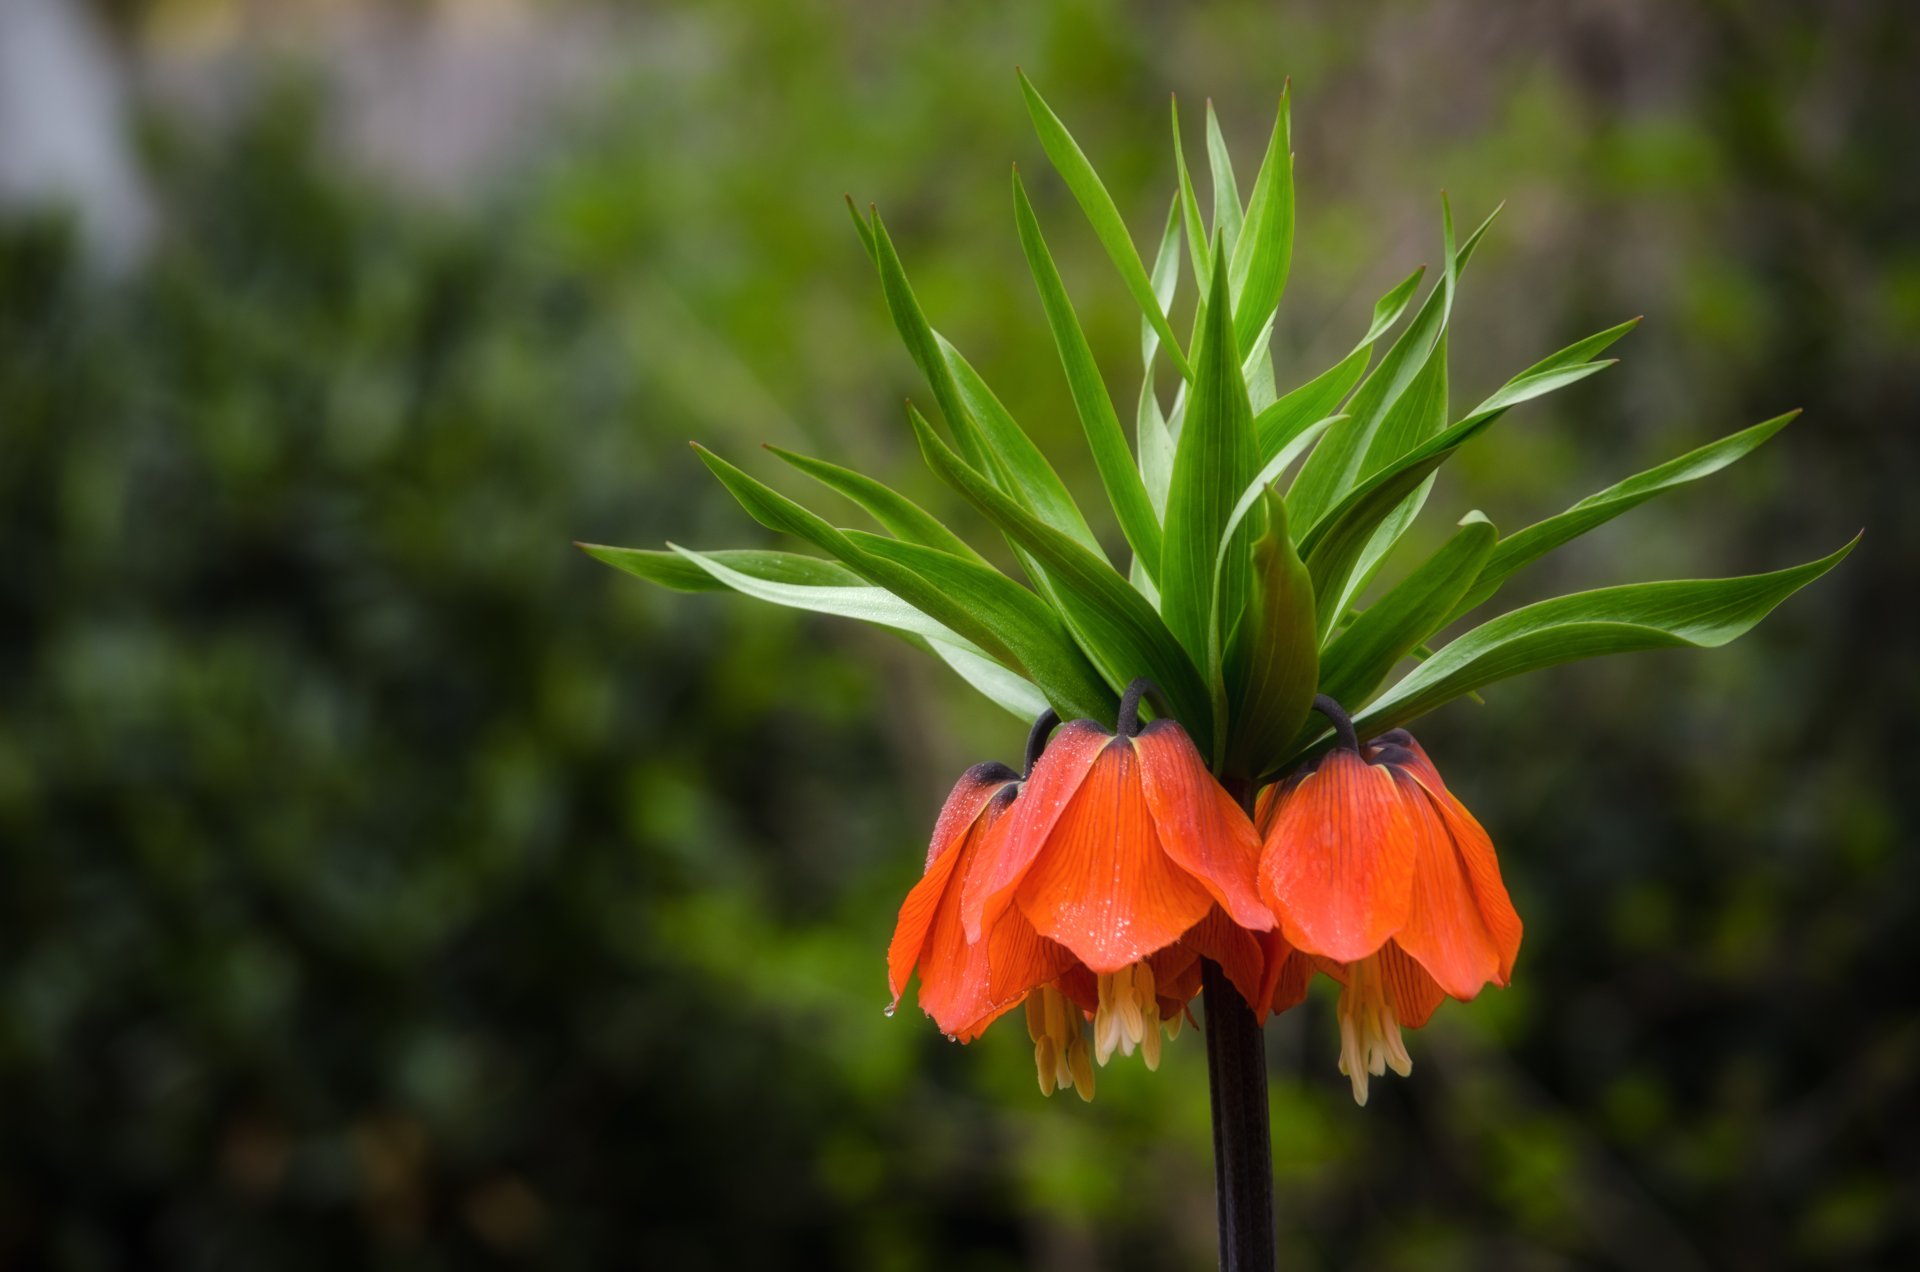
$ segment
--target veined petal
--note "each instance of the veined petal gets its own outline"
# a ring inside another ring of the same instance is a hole
[[[1131,740],[1138,759],[1142,788],[1163,848],[1174,863],[1194,876],[1240,927],[1260,932],[1274,926],[1271,912],[1259,897],[1257,878],[1261,845],[1246,813],[1212,776],[1185,731],[1174,720],[1156,720]]]
[[[927,858],[928,869],[970,830],[993,796],[1005,785],[1019,780],[1019,775],[1003,763],[990,761],[974,765],[964,773],[950,792],[937,819]]]
[[[1449,876],[1454,869],[1461,871],[1480,924],[1496,953],[1496,964],[1483,978],[1504,986],[1509,982],[1522,935],[1522,923],[1505,888],[1492,842],[1484,828],[1448,789],[1435,766],[1417,740],[1404,730],[1395,730],[1377,739],[1382,757],[1411,775],[1423,790],[1450,839],[1454,865],[1442,865]],[[1403,938],[1402,943],[1418,958],[1418,950]],[[1447,989],[1457,997],[1472,997],[1458,992],[1450,984]]]
[[[1004,949],[1018,949],[1024,937],[1029,943],[1038,941],[1022,917],[1011,911],[1004,912],[984,942],[969,943],[961,917],[961,889],[957,882],[981,855],[990,852],[1007,825],[1004,814],[1016,789],[1010,785],[993,797],[959,847],[935,862],[935,873],[946,867],[949,879],[934,910],[918,961],[920,985],[918,1003],[944,1032],[967,1041],[1022,997],[1025,990],[997,997],[990,982],[990,956],[996,942]]]
[[[887,955],[889,985],[894,1005],[898,1004],[916,965],[920,961],[941,902],[947,896],[955,865],[964,853],[948,852],[940,855],[930,864],[925,875],[909,892],[900,910]]]
[[[889,987],[896,1005],[923,950],[939,904],[948,891],[956,865],[965,854],[958,850],[975,830],[993,796],[1018,778],[1016,773],[999,763],[982,763],[967,770],[950,793],[937,820],[923,877],[910,891],[902,905],[888,952]]]
[[[1017,1003],[1033,990],[1056,980],[1074,964],[1071,954],[1059,944],[1039,935],[1030,922],[1016,907],[1007,907],[989,932],[986,941],[980,946],[987,968],[985,999],[999,1011]],[[976,1035],[987,1023],[983,1021],[971,1032]],[[961,1030],[958,1035],[966,1039],[969,1031]]]
[[[1420,831],[1410,820],[1392,774],[1386,767],[1371,765],[1350,750],[1330,751],[1315,769],[1290,781],[1279,797],[1260,866],[1260,888],[1287,941],[1297,949],[1348,963],[1372,954],[1406,922],[1410,905],[1414,854]]]
[[[1434,1011],[1447,995],[1432,976],[1395,942],[1390,942],[1380,953],[1379,963],[1382,979],[1398,1023],[1404,1028],[1418,1028],[1427,1023]]]
[[[1407,921],[1396,934],[1397,944],[1424,968],[1447,994],[1461,1000],[1472,999],[1489,980],[1503,981],[1501,943],[1483,918],[1481,904],[1459,845],[1436,803],[1411,774],[1400,772],[1398,779],[1411,789],[1409,804],[1423,830],[1415,859],[1412,897]],[[1517,945],[1518,921],[1508,904],[1505,913],[1511,917],[1513,942]],[[1503,888],[1499,900],[1506,902]]]
[[[1181,945],[1218,964],[1228,979],[1263,1022],[1268,1013],[1267,999],[1263,994],[1267,961],[1261,938],[1233,920],[1219,905],[1210,908],[1205,918],[1181,937]]]
[[[1265,960],[1262,994],[1270,1014],[1278,1014],[1298,1005],[1305,1000],[1315,967],[1310,957],[1292,948],[1277,930],[1260,936]]]
[[[978,941],[988,925],[1010,902],[1011,894],[1051,835],[1111,736],[1094,721],[1075,720],[1058,728],[1022,788],[1022,797],[1016,802],[1005,837],[996,846],[996,851],[968,873],[963,885],[962,916],[969,941]]]
[[[1072,797],[1057,814],[1045,807],[1032,821],[1050,823],[1050,830],[1019,878],[1014,900],[1042,935],[1056,939],[1095,973],[1113,973],[1170,944],[1206,915],[1213,900],[1196,879],[1173,863],[1160,843],[1139,779],[1139,761],[1129,738],[1107,737]],[[1019,811],[1033,795],[1040,775],[1038,768],[1016,810],[1010,837],[1034,833],[1020,824]],[[1005,853],[1008,861],[1027,847]]]

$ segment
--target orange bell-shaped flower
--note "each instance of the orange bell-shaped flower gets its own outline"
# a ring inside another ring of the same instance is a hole
[[[970,939],[978,940],[1011,912],[1022,915],[1040,935],[1064,948],[1094,978],[1097,1058],[1146,1044],[1147,1027],[1179,1014],[1197,989],[1199,957],[1214,958],[1262,1015],[1264,960],[1254,933],[1272,928],[1272,917],[1259,898],[1255,874],[1260,848],[1250,818],[1212,776],[1182,727],[1168,717],[1139,728],[1139,699],[1151,687],[1141,680],[1124,696],[1114,733],[1087,719],[1064,724],[1040,756],[1019,798],[966,882],[961,912]]]
[[[1333,720],[1340,735],[1333,749],[1265,794],[1259,810],[1264,842],[1259,871],[1260,894],[1272,910],[1283,939],[1344,985],[1338,1010],[1342,1044],[1340,1066],[1360,1104],[1367,1099],[1368,1077],[1392,1068],[1404,1077],[1412,1068],[1400,1030],[1422,1026],[1445,996],[1469,1001],[1487,984],[1508,984],[1523,928],[1504,887],[1491,842],[1483,828],[1448,790],[1428,756],[1410,734],[1396,729],[1361,747],[1343,710],[1323,696],[1315,705]],[[1274,1002],[1304,984],[1304,966],[1296,961],[1278,980]]]

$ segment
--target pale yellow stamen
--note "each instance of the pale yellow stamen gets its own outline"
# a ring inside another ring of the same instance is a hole
[[[1161,1032],[1164,1028],[1169,1039],[1179,1033],[1180,1014],[1162,1018],[1152,968],[1143,961],[1097,977],[1097,1005],[1093,1022],[1094,1056],[1103,1067],[1116,1051],[1130,1057],[1138,1048],[1150,1071],[1158,1067],[1161,1054]]]
[[[1093,1099],[1094,1081],[1081,1012],[1054,986],[1046,986],[1032,992],[1025,1003],[1030,1038],[1034,1041],[1038,1083],[1043,1096],[1071,1087],[1085,1100]]]
[[[1382,1076],[1388,1067],[1403,1078],[1411,1073],[1411,1060],[1402,1041],[1401,1028],[1386,991],[1376,955],[1347,965],[1347,982],[1341,993],[1337,1011],[1341,1041],[1339,1071],[1350,1079],[1355,1102],[1363,1107],[1367,1103],[1369,1076]]]

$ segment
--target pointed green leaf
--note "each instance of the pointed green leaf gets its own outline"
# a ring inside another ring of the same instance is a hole
[[[1265,464],[1238,499],[1222,531],[1213,567],[1206,674],[1214,698],[1215,728],[1213,754],[1224,757],[1225,771],[1248,777],[1263,771],[1250,756],[1267,748],[1270,732],[1284,743],[1300,722],[1291,715],[1303,683],[1305,698],[1298,706],[1302,718],[1313,695],[1317,647],[1311,586],[1287,531],[1283,502],[1270,486],[1336,419],[1328,417],[1304,429]],[[1249,593],[1238,622],[1224,609],[1223,582],[1232,546],[1253,537]],[[1241,536],[1241,526],[1257,507],[1264,512],[1264,529],[1256,536]],[[1304,639],[1296,625],[1305,622]]]
[[[971,643],[884,588],[873,586],[810,586],[769,581],[735,570],[709,555],[671,544],[670,550],[729,589],[770,603],[892,628],[927,638],[971,647]]]
[[[1184,378],[1191,378],[1191,371],[1163,311],[1157,306],[1148,277],[1118,209],[1083,152],[1026,76],[1018,74],[1029,111],[1045,152],[1076,198],[1131,295],[1159,333],[1171,357]]]
[[[792,553],[751,549],[709,551],[702,555],[729,568],[766,581],[811,586],[859,586],[865,583],[860,576],[834,561]],[[678,592],[705,592],[727,590],[727,585],[677,551],[639,549],[583,543],[575,545],[592,557],[625,572]]]
[[[1494,549],[1497,535],[1493,524],[1476,511],[1462,521],[1459,529],[1430,558],[1363,612],[1329,644],[1322,658],[1319,689],[1352,712],[1359,710],[1402,659],[1444,623]]]
[[[853,501],[898,538],[978,561],[983,560],[970,546],[919,506],[873,478],[823,460],[798,454],[766,443],[766,449],[792,466]]]
[[[1604,361],[1568,367],[1513,381],[1481,404],[1472,414],[1364,481],[1301,540],[1301,551],[1315,580],[1316,594],[1327,605],[1335,595],[1348,595],[1347,583],[1380,526],[1460,445],[1493,422],[1510,407],[1604,369],[1613,363]]]
[[[970,643],[879,587],[864,586],[799,586],[764,580],[731,568],[718,559],[721,554],[702,554],[674,546],[672,552],[689,569],[709,579],[715,588],[724,587],[783,606],[863,621],[896,631],[915,646],[934,655],[992,701],[1027,721],[1047,708],[1047,699],[1026,680],[986,656]]]
[[[1237,500],[1258,470],[1251,413],[1234,338],[1225,252],[1214,250],[1214,278],[1195,349],[1195,374],[1185,420],[1178,442],[1168,498],[1160,586],[1165,621],[1198,662],[1206,659],[1214,561],[1222,534]],[[1221,593],[1222,613],[1237,617],[1246,593],[1246,536],[1244,532],[1225,564]]]
[[[1118,698],[1087,659],[1058,614],[1037,595],[989,566],[930,548],[851,530],[847,537],[864,551],[905,567],[974,616],[1014,654],[1027,677],[1065,718],[1106,718],[1117,708]]]
[[[1463,635],[1416,668],[1365,711],[1356,723],[1369,735],[1401,725],[1469,691],[1515,675],[1582,658],[1666,647],[1717,647],[1745,633],[1788,596],[1837,565],[1859,541],[1857,536],[1828,557],[1773,573],[1713,580],[1652,582],[1613,587],[1547,600],[1498,617]]]
[[[1224,241],[1226,256],[1231,260],[1241,232],[1244,213],[1227,146],[1210,98],[1205,105],[1206,136],[1213,191],[1213,232]]]
[[[1507,578],[1539,557],[1661,493],[1719,471],[1747,455],[1800,415],[1796,410],[1745,429],[1631,477],[1579,501],[1564,512],[1534,524],[1501,541],[1465,597],[1457,605],[1449,621],[1482,604],[1498,591]]]
[[[1212,275],[1208,256],[1209,242],[1184,150],[1176,95],[1171,104],[1172,129],[1178,182],[1177,197],[1183,210],[1189,256],[1196,283],[1201,285]]]
[[[869,259],[878,265],[878,251],[872,227],[858,210],[851,195],[844,196],[846,206],[852,219],[856,232]]]
[[[1019,237],[1038,290],[1068,381],[1070,392],[1095,461],[1096,468],[1123,533],[1150,580],[1158,580],[1162,532],[1097,365],[1050,254],[1016,169],[1013,175],[1013,192]]]
[[[906,567],[863,549],[845,532],[696,443],[695,452],[750,515],[770,529],[810,541],[865,578],[965,638],[990,657],[1019,672],[1027,671],[1017,656],[999,636],[992,623],[966,609]]]
[[[1236,310],[1236,338],[1243,357],[1263,343],[1258,338],[1265,324],[1269,323],[1283,295],[1291,260],[1295,225],[1293,166],[1290,135],[1290,85],[1283,92],[1269,146],[1253,188],[1244,230],[1231,254],[1231,278]]]
[[[1048,524],[1071,536],[1094,552],[1105,554],[1065,485],[1046,458],[974,368],[952,344],[935,334],[962,398],[977,421],[987,445],[1007,479],[1000,487]]]
[[[981,654],[963,647],[942,642],[928,641],[909,635],[906,639],[942,661],[974,689],[1025,723],[1030,723],[1049,708],[1049,702],[1039,689],[1022,677]]]
[[[1270,488],[1262,492],[1269,528],[1252,546],[1253,571],[1247,605],[1231,643],[1226,679],[1237,687],[1232,699],[1230,735],[1223,772],[1248,779],[1271,770],[1306,719],[1315,695],[1318,666],[1315,608],[1310,578],[1291,541],[1285,523],[1284,498]]]
[[[1257,414],[1255,428],[1259,452],[1263,459],[1276,453],[1296,432],[1313,421],[1331,416],[1366,371],[1374,343],[1398,321],[1426,269],[1422,265],[1376,303],[1369,331],[1342,361],[1286,395]]]
[[[877,210],[871,216],[875,255],[889,312],[912,357],[927,380],[963,454],[976,466],[991,473],[998,473],[974,417],[962,397],[935,334],[920,307]]]
[[[1012,537],[1042,561],[1058,586],[1056,601],[1075,638],[1112,688],[1120,689],[1140,675],[1150,676],[1167,695],[1179,719],[1195,738],[1210,737],[1210,699],[1191,660],[1146,599],[1103,561],[1065,535],[1039,521],[966,464],[917,413],[908,412],[930,467]]]
[[[1144,317],[1140,320],[1143,374],[1136,413],[1136,444],[1141,481],[1147,492],[1156,520],[1163,518],[1174,453],[1173,440],[1155,392],[1155,358],[1159,345],[1158,335]],[[1164,310],[1171,305],[1179,281],[1179,198],[1175,195],[1151,275],[1156,300]]]
[[[1348,422],[1329,433],[1303,468],[1288,495],[1289,510],[1298,531],[1315,527],[1369,474],[1365,466],[1376,432],[1392,406],[1426,365],[1428,357],[1447,322],[1455,278],[1466,265],[1493,218],[1489,217],[1457,251],[1446,253],[1450,265],[1406,329],[1347,405]]]

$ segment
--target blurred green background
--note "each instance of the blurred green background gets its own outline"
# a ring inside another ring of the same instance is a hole
[[[1474,400],[1547,352],[1638,313],[1618,369],[1516,413],[1442,475],[1430,521],[1478,507],[1509,530],[1656,461],[1796,405],[1808,415],[1740,467],[1638,511],[1514,582],[1514,601],[1609,582],[1775,568],[1868,534],[1851,560],[1730,650],[1591,663],[1504,685],[1427,720],[1420,736],[1494,837],[1528,934],[1514,988],[1444,1011],[1410,1041],[1417,1068],[1357,1110],[1336,1071],[1331,1000],[1321,995],[1268,1027],[1283,1267],[1372,1269],[1910,1267],[1920,1262],[1920,855],[1916,850],[1914,586],[1920,551],[1920,26],[1906,0],[1373,4],[750,5],[19,3],[11,15],[91,51],[72,68],[6,28],[0,166],[73,131],[86,155],[65,213],[12,179],[0,256],[0,1268],[1150,1268],[1211,1266],[1214,1227],[1203,1055],[1189,1033],[1156,1076],[1116,1061],[1092,1105],[1038,1098],[1018,1021],[962,1050],[909,1006],[888,1021],[882,951],[946,785],[971,761],[1015,758],[1023,731],[898,641],[740,599],[659,593],[581,557],[568,542],[768,544],[684,448],[693,436],[784,485],[761,440],[855,462],[972,525],[913,457],[898,404],[917,384],[840,200],[879,203],[933,319],[965,347],[1089,503],[1097,488],[1011,227],[1007,165],[1019,161],[1119,401],[1132,401],[1138,318],[1031,135],[1012,73],[1023,65],[1077,132],[1145,244],[1172,188],[1166,94],[1186,102],[1190,154],[1211,94],[1249,181],[1284,76],[1294,79],[1301,236],[1275,350],[1283,390],[1346,351],[1383,287],[1439,252],[1438,189],[1470,224],[1509,200],[1465,280],[1452,347],[1457,400]]]

